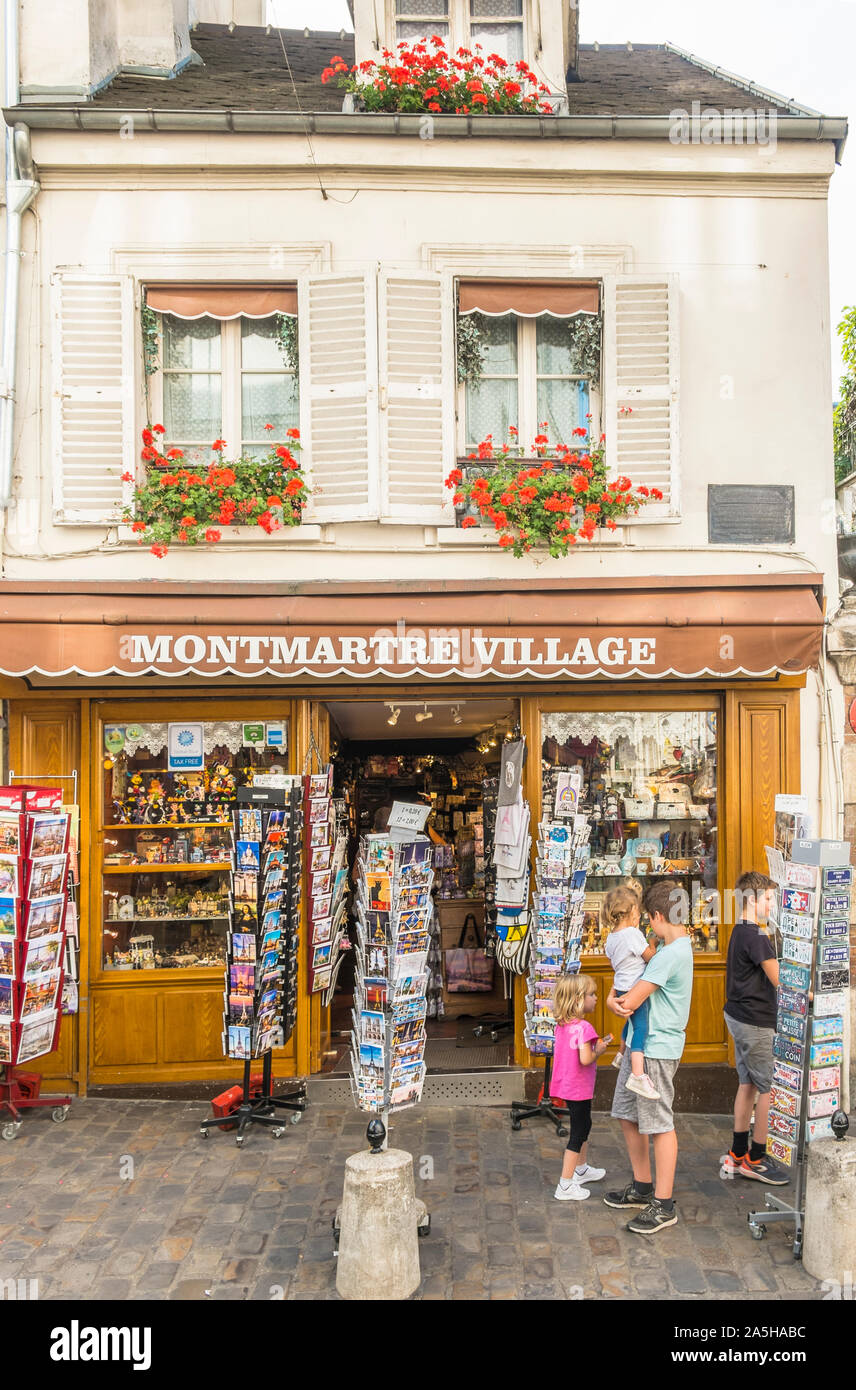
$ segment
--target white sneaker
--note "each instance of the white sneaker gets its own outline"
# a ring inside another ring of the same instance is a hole
[[[617,1052],[613,1058],[611,1064],[611,1066],[619,1070],[623,1061],[623,1055],[621,1052]]]
[[[646,1099],[654,1101],[660,1099],[660,1094],[653,1086],[647,1074],[643,1074],[640,1078],[631,1074],[625,1083],[627,1089]]]
[[[561,1201],[579,1201],[587,1199],[591,1195],[588,1189],[582,1186],[577,1182],[572,1180],[568,1186],[564,1187],[559,1183],[554,1194],[555,1199]]]
[[[573,1181],[578,1184],[583,1184],[602,1180],[606,1175],[606,1170],[586,1164],[583,1170],[576,1169]]]

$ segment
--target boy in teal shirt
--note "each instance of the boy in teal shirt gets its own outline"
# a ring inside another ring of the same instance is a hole
[[[645,1046],[646,1070],[660,1098],[654,1102],[627,1090],[626,1081],[630,1071],[627,1053],[617,1079],[611,1116],[620,1119],[634,1178],[622,1192],[608,1192],[603,1201],[611,1207],[641,1209],[625,1228],[637,1234],[652,1234],[677,1222],[673,1193],[678,1147],[673,1115],[674,1079],[683,1051],[692,995],[693,951],[685,926],[688,905],[686,891],[663,880],[647,889],[642,901],[655,934],[662,943],[640,979],[619,1002],[612,991],[607,1000],[608,1008],[625,1018],[646,999],[650,999],[648,1033]],[[653,1140],[657,1187],[652,1183],[648,1137]]]

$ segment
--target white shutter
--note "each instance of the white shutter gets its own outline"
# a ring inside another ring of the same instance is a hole
[[[451,496],[443,481],[455,464],[454,441],[455,382],[454,321],[451,278],[430,272],[380,273],[379,288],[381,475],[381,513],[384,519],[432,524],[455,524]]]
[[[129,276],[60,271],[52,277],[52,320],[54,521],[62,523],[101,524],[118,522],[133,486],[122,483],[122,473],[134,472],[135,440],[135,327],[133,281]]]
[[[609,476],[627,475],[636,486],[658,487],[664,494],[663,502],[644,505],[637,516],[640,521],[655,521],[679,514],[678,275],[662,277],[636,275],[604,275],[604,418]]]
[[[346,521],[378,517],[377,332],[376,282],[374,273],[355,275],[325,273],[301,277],[298,302],[301,412],[301,442],[304,447],[312,496],[304,516],[307,521]]]

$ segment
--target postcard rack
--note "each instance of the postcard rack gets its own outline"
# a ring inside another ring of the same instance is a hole
[[[578,771],[546,770],[543,775],[543,799],[544,815],[539,827],[535,888],[532,912],[532,939],[526,1011],[525,1038],[529,1051],[545,1057],[544,1085],[537,1103],[512,1102],[512,1128],[518,1130],[522,1120],[545,1114],[555,1125],[559,1136],[566,1133],[561,1112],[549,1097],[555,1026],[553,1010],[554,990],[562,973],[579,973],[583,931],[585,890],[589,858],[590,827],[586,817],[577,812],[583,779]]]
[[[4,1139],[12,1139],[21,1126],[23,1109],[50,1107],[53,1120],[65,1120],[72,1097],[40,1097],[41,1075],[21,1070],[21,1065],[56,1049],[62,1017],[67,927],[71,925],[69,914],[69,849],[71,813],[63,807],[60,789],[19,783],[0,787],[0,1110],[11,1117],[0,1130]]]
[[[768,1222],[794,1222],[793,1258],[801,1258],[804,1235],[807,1148],[813,1141],[833,1137],[833,1117],[841,1107],[841,1080],[844,1063],[844,1028],[849,1009],[850,907],[853,876],[849,842],[793,838],[792,844],[767,850],[770,873],[778,885],[777,908],[781,945],[773,1074],[769,1109],[767,1152],[786,1167],[795,1169],[795,1189],[791,1200],[772,1192],[765,1193],[765,1209],[750,1212],[747,1217],[752,1238],[762,1240]]]
[[[306,1105],[304,1085],[279,1098],[272,1093],[271,1048],[286,1045],[295,1024],[302,873],[302,778],[283,775],[277,779],[282,785],[263,787],[256,784],[238,789],[238,804],[234,812],[235,845],[232,860],[232,895],[227,959],[223,1042],[225,1055],[244,1061],[242,1101],[236,1114],[219,1115],[201,1122],[200,1131],[206,1138],[211,1127],[232,1128],[237,1121],[236,1144],[242,1144],[246,1128],[256,1122],[281,1133],[276,1109],[292,1110],[292,1122],[296,1122]],[[250,1073],[253,1059],[264,1058],[261,1094],[254,1097]]]
[[[432,910],[433,848],[426,836],[397,840],[389,835],[375,834],[362,839],[355,869],[355,911],[357,923],[357,962],[355,1003],[351,1044],[352,1087],[357,1108],[383,1116],[386,1130],[388,1113],[415,1104],[421,1099],[425,1076],[427,964]]]

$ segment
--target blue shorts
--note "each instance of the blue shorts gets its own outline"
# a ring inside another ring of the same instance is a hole
[[[646,998],[627,1020],[622,1032],[621,1036],[631,1052],[636,1051],[644,1052],[648,1033],[649,999]],[[616,998],[621,999],[628,991],[615,991]]]

